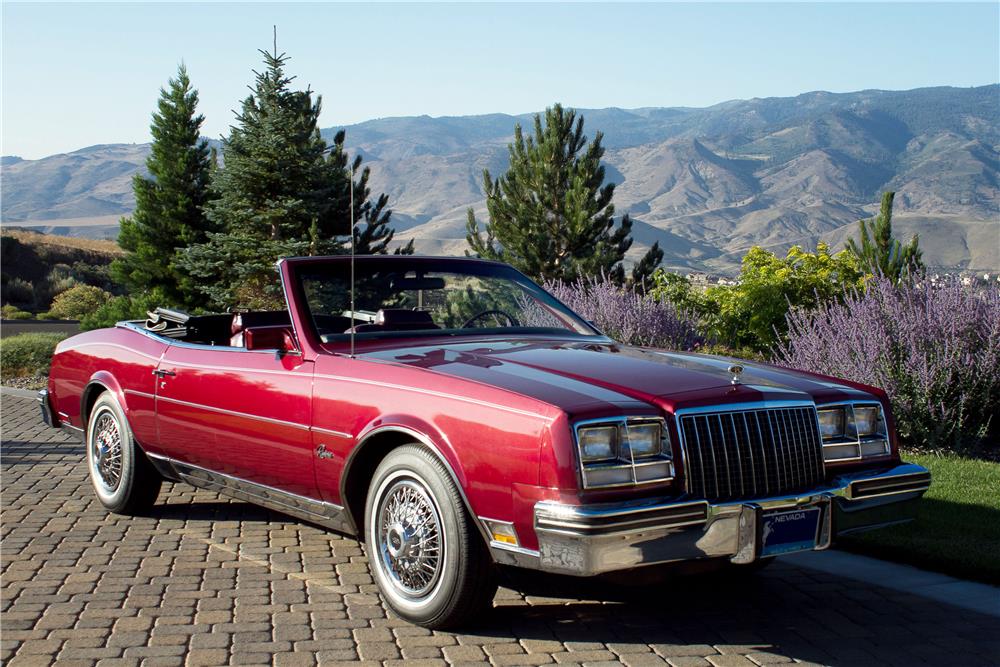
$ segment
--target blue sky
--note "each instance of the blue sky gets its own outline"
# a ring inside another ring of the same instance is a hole
[[[972,86],[1000,82],[1000,4],[887,3],[783,4],[409,4],[23,4],[3,3],[2,153],[33,159],[98,143],[147,142],[149,121],[159,90],[183,59],[200,94],[206,136],[224,135],[260,61],[257,48],[270,48],[272,24],[278,25],[278,47],[292,57],[288,70],[324,97],[323,127],[388,116],[429,114],[434,116],[536,111],[556,101],[575,107],[705,106],[730,99],[793,95],[813,90],[904,89],[934,85]]]

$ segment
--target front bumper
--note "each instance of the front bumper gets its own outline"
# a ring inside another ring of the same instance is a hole
[[[568,505],[545,500],[534,505],[534,525],[540,547],[537,552],[493,542],[490,549],[496,562],[555,572],[585,576],[648,565],[725,556],[735,563],[750,563],[761,557],[761,514],[771,511],[816,508],[820,510],[819,527],[814,549],[826,549],[838,535],[909,521],[913,518],[917,501],[930,486],[930,473],[922,466],[904,463],[882,470],[840,475],[829,485],[804,494],[722,503],[702,501],[648,501],[592,505]]]

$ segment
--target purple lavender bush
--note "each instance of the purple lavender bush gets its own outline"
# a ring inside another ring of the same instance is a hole
[[[909,448],[928,450],[980,450],[993,455],[1000,454],[996,437],[990,442],[990,428],[995,437],[997,424],[991,423],[1000,408],[1000,287],[969,288],[955,278],[933,286],[928,280],[917,284],[895,286],[885,278],[875,278],[861,291],[811,311],[793,310],[788,314],[789,339],[776,348],[776,362],[786,366],[811,370],[883,388],[890,397],[900,436]]]
[[[611,338],[625,344],[679,350],[690,350],[703,343],[693,316],[668,302],[660,302],[650,296],[629,288],[620,286],[605,277],[584,279],[571,283],[550,282],[545,285],[546,289],[577,313],[591,321],[604,333]]]

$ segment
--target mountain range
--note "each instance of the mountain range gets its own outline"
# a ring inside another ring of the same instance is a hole
[[[793,244],[812,247],[820,239],[838,246],[857,230],[856,220],[873,215],[882,190],[897,191],[894,228],[900,238],[919,232],[926,262],[938,268],[1000,270],[1000,84],[971,88],[936,87],[905,91],[813,92],[793,97],[730,101],[705,108],[582,109],[586,134],[604,133],[606,176],[617,184],[614,202],[619,213],[629,212],[634,222],[634,257],[657,240],[665,252],[664,265],[675,269],[733,274],[747,248],[760,244],[780,253]],[[389,194],[398,240],[415,239],[418,252],[429,254],[464,254],[466,209],[472,207],[481,221],[486,219],[481,173],[487,167],[494,176],[506,170],[508,145],[517,122],[530,130],[533,114],[383,118],[346,127],[348,148],[361,154],[372,171],[371,188]],[[131,176],[144,167],[148,144],[109,144],[35,160],[3,157],[2,223],[89,237],[114,236],[118,217],[132,211]]]

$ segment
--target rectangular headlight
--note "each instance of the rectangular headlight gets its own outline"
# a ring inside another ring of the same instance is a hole
[[[891,452],[885,419],[880,405],[847,403],[843,405],[827,406],[818,409],[819,424],[823,443],[823,459],[828,462],[855,460],[871,457],[885,456]]]
[[[591,462],[612,459],[618,457],[618,428],[616,424],[609,426],[603,426],[587,427],[579,429],[578,436],[581,457],[584,462]]]
[[[626,437],[627,445],[634,459],[646,458],[662,454],[662,431],[659,423],[654,423],[626,424]]]
[[[576,427],[576,438],[584,488],[602,488],[643,484],[670,481],[674,476],[674,472],[668,433],[662,419],[648,416],[612,417],[582,423]]]
[[[846,430],[846,410],[842,407],[824,409],[818,410],[821,435],[824,440],[829,440],[844,437]]]
[[[880,409],[876,406],[854,406],[855,427],[858,437],[867,437],[879,433],[879,415]]]

